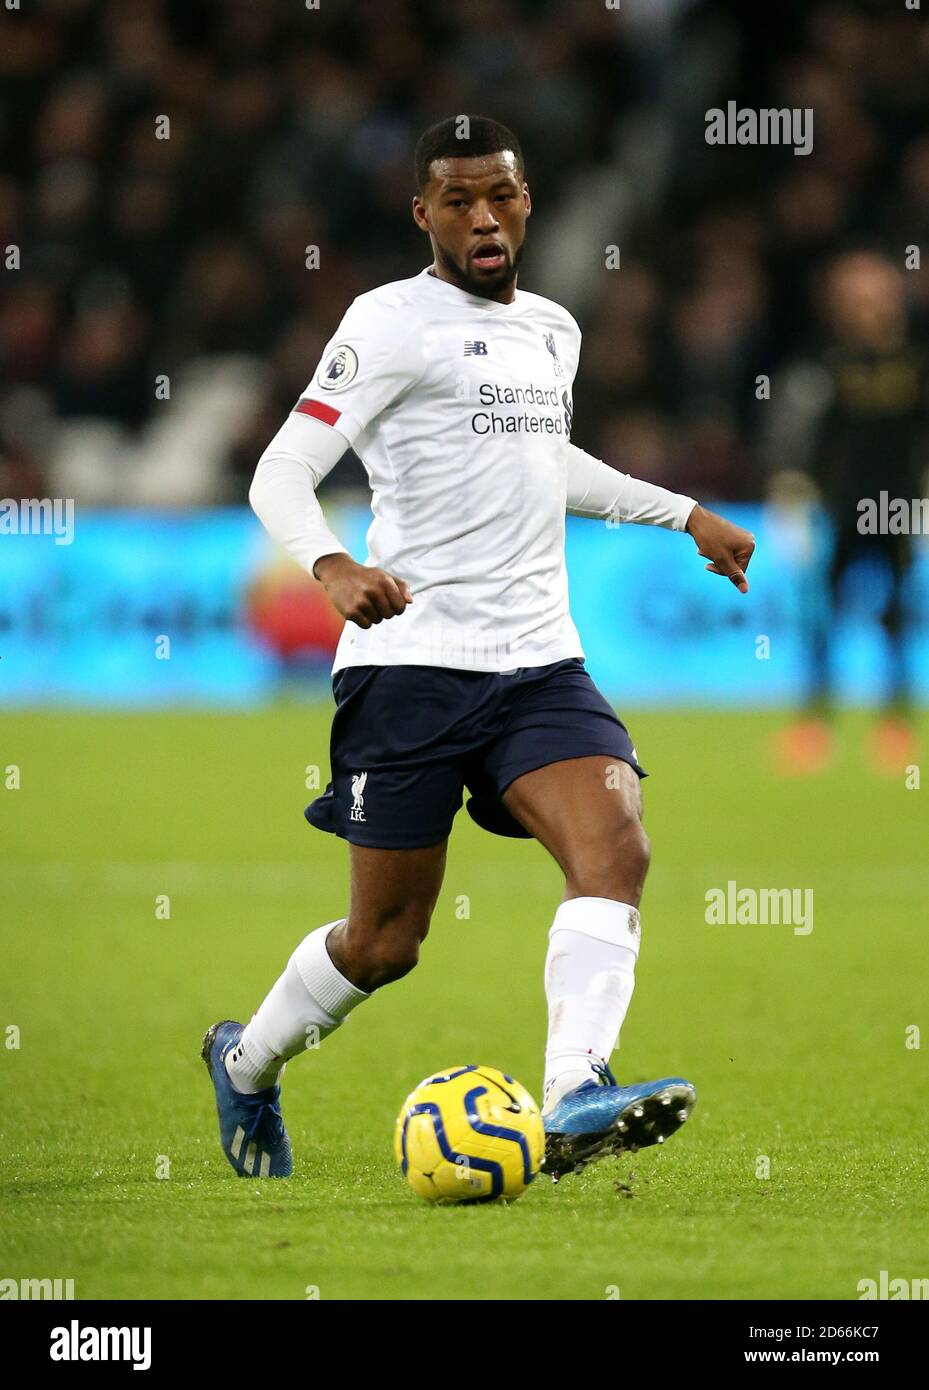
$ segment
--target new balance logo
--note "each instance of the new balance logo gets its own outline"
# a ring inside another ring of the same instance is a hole
[[[476,341],[465,341],[464,346],[464,355],[478,355],[482,356],[487,355],[487,346],[485,341],[474,340]]]
[[[353,775],[351,784],[353,803],[350,809],[350,820],[354,822],[365,822],[366,818],[364,812],[364,791],[368,774],[364,773]]]

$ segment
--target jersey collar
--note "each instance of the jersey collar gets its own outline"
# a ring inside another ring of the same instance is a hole
[[[447,300],[448,302],[470,307],[500,316],[511,316],[520,310],[520,292],[517,287],[512,303],[505,304],[466,292],[458,287],[429,273],[432,267],[426,267],[420,273],[419,279],[424,282],[430,292]]]

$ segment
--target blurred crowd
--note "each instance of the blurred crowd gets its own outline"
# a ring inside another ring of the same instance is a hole
[[[738,5],[719,7],[737,38],[736,58],[712,105],[735,99],[739,107],[813,108],[814,144],[811,155],[795,155],[790,148],[706,145],[702,127],[678,122],[668,196],[633,231],[620,273],[606,276],[597,312],[587,324],[574,419],[595,421],[591,442],[577,440],[631,472],[701,496],[741,499],[763,496],[772,472],[797,466],[798,459],[770,455],[771,417],[785,406],[778,386],[796,359],[827,352],[840,329],[826,299],[831,268],[856,249],[880,253],[903,277],[910,335],[925,344],[929,309],[929,270],[906,269],[906,248],[915,245],[929,256],[929,30],[922,16],[897,4],[781,3],[777,7]]]
[[[305,386],[325,343],[354,295],[428,264],[427,245],[410,218],[412,148],[422,128],[445,115],[476,109],[514,126],[523,144],[535,207],[532,236],[571,199],[584,198],[584,172],[610,169],[625,122],[658,107],[674,113],[671,144],[653,153],[669,165],[660,198],[640,201],[632,225],[622,228],[621,269],[602,269],[578,313],[586,337],[575,401],[575,441],[625,470],[706,497],[750,498],[765,489],[766,402],[755,381],[814,351],[825,330],[817,289],[829,260],[848,247],[871,246],[902,268],[909,244],[929,253],[929,45],[924,17],[898,4],[783,2],[774,9],[718,0],[624,0],[619,8],[593,0],[320,0],[317,9],[292,0],[46,0],[0,17],[0,246],[7,248],[0,304],[0,496],[45,495],[62,429],[81,421],[105,421],[129,441],[142,437],[165,406],[155,381],[178,381],[191,362],[251,358],[261,371],[223,448],[214,499],[243,501],[257,457]],[[674,90],[687,44],[707,68],[723,54],[715,104],[814,108],[814,150],[806,158],[784,148],[707,146],[702,121]],[[909,331],[925,334],[929,276],[912,270],[905,279]],[[558,287],[534,280],[531,237],[520,284],[550,294]],[[332,476],[340,485],[363,476],[356,462]],[[319,247],[319,269],[307,269],[306,247]]]

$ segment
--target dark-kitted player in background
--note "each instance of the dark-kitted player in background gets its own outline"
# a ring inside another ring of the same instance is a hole
[[[842,253],[827,265],[821,287],[821,316],[829,338],[821,357],[793,364],[772,396],[776,414],[773,438],[778,462],[787,459],[804,470],[834,527],[834,543],[824,601],[811,600],[807,608],[806,655],[808,666],[807,708],[803,716],[779,737],[778,752],[783,771],[798,773],[822,771],[832,759],[836,738],[829,718],[833,683],[831,655],[837,620],[846,602],[850,572],[858,567],[864,584],[877,587],[887,645],[878,720],[869,741],[870,760],[877,771],[897,774],[917,753],[910,713],[911,680],[907,658],[908,610],[907,579],[924,509],[917,505],[926,492],[928,360],[908,321],[905,274],[884,255],[867,249]],[[887,521],[892,499],[904,499],[909,508]],[[775,495],[785,495],[784,474],[775,486]]]

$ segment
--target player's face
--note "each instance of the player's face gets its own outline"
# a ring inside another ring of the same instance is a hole
[[[880,255],[872,253],[851,253],[841,257],[832,264],[828,282],[828,308],[833,328],[839,337],[867,346],[880,346],[900,335],[905,324],[906,300],[903,275],[892,262]]]
[[[507,302],[511,297],[525,237],[525,224],[532,208],[528,188],[521,176],[512,151],[503,151],[486,156],[437,159],[431,164],[431,176],[422,196],[413,199],[413,214],[418,226],[430,234],[437,270],[443,278],[472,293]]]

